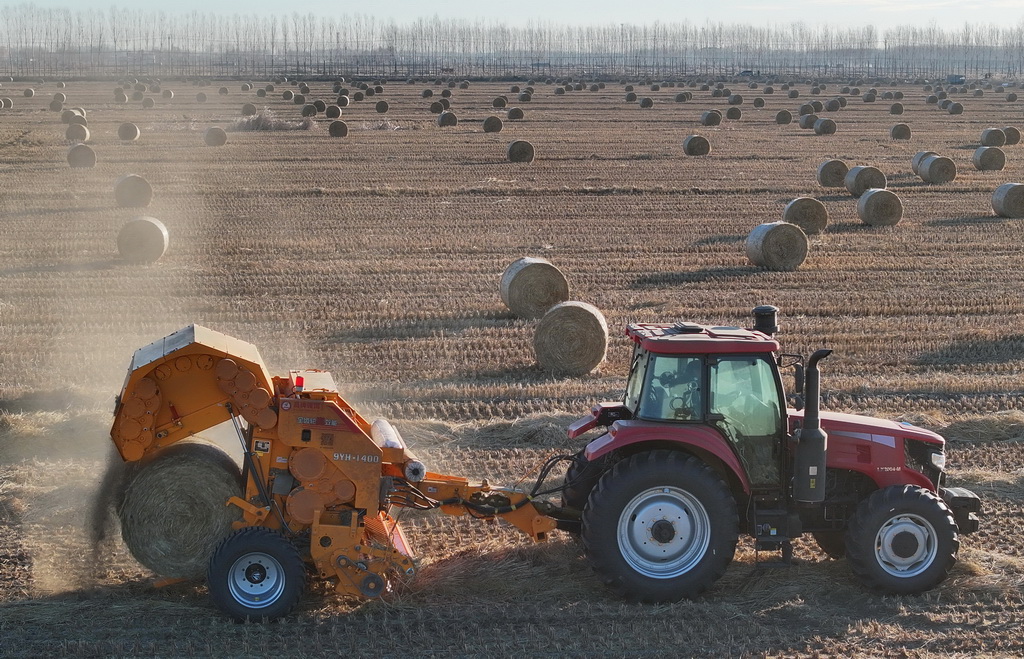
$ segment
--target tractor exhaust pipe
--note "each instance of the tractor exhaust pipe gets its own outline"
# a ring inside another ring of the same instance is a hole
[[[802,427],[796,432],[796,448],[793,492],[795,501],[806,503],[821,503],[825,497],[825,478],[827,443],[827,433],[820,428],[820,373],[817,365],[819,361],[829,356],[833,351],[822,348],[811,355],[806,368],[805,413]]]

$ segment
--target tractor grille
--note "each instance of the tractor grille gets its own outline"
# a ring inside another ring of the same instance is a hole
[[[925,475],[933,484],[937,491],[941,484],[943,473],[931,463],[931,454],[942,451],[933,445],[925,442],[904,438],[905,462],[907,467]]]

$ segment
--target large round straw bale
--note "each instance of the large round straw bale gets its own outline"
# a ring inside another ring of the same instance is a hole
[[[261,89],[257,89],[255,93],[257,97],[261,98],[265,98],[267,94],[267,93],[264,89],[260,88]]]
[[[529,163],[533,161],[535,156],[535,151],[534,147],[530,142],[523,140],[516,140],[509,144],[507,151],[507,158],[510,162],[521,163]]]
[[[907,140],[911,139],[912,133],[911,129],[908,124],[901,123],[895,125],[890,128],[890,138],[893,140]]]
[[[1016,183],[1006,183],[1001,185],[993,192],[991,201],[993,210],[1001,217],[1012,218],[1024,218],[1024,184]]]
[[[148,97],[143,100],[142,107],[146,109],[152,109],[155,105],[155,101],[153,97]]]
[[[801,129],[813,129],[815,122],[817,122],[819,118],[816,114],[807,114],[799,117],[798,123]]]
[[[844,181],[849,169],[844,161],[837,159],[830,159],[821,163],[818,168],[816,176],[818,183],[824,187],[829,187],[836,188],[844,186]]]
[[[226,95],[230,92],[229,91],[227,87],[220,87],[218,91],[219,95]]]
[[[146,216],[138,216],[124,225],[117,236],[117,246],[120,257],[126,261],[136,263],[153,263],[163,256],[169,244],[169,236],[165,225],[158,219]]]
[[[625,101],[629,103],[636,102],[638,97],[636,93],[634,92],[628,92],[625,97]]]
[[[1002,170],[1005,165],[1005,154],[1000,148],[994,147],[982,146],[975,151],[972,157],[972,161],[976,169],[982,171],[997,171]]]
[[[241,517],[239,508],[225,505],[230,497],[243,495],[243,483],[238,467],[222,450],[209,444],[192,440],[184,440],[164,449],[161,454],[143,466],[125,488],[123,502],[118,511],[123,540],[134,558],[144,566],[163,576],[175,578],[195,578],[204,576],[211,556],[218,543],[232,531],[232,524]]]
[[[1021,139],[1021,135],[1020,130],[1012,126],[1008,126],[1001,129],[1005,137],[1005,145],[1015,145],[1020,143]]]
[[[437,101],[433,101],[429,107],[429,112],[436,114],[441,114],[445,110],[444,106],[441,102]]]
[[[329,125],[328,132],[331,137],[346,137],[348,133],[348,128],[346,122],[339,120],[335,120]]]
[[[921,160],[918,166],[918,174],[920,178],[926,182],[934,184],[944,184],[955,180],[957,173],[957,169],[955,163],[949,158],[938,155],[931,155]]]
[[[96,162],[96,155],[92,148],[85,144],[80,143],[70,148],[67,155],[67,161],[72,168],[91,168],[95,166]]]
[[[443,98],[443,97],[438,101],[441,105],[443,110],[447,110],[451,108],[451,103],[449,99],[447,98]]]
[[[832,99],[823,104],[823,110],[830,112],[836,112],[840,110],[842,106],[838,99]]]
[[[336,98],[336,103],[338,107],[344,108],[349,106],[351,102],[349,96],[345,95],[339,95],[337,99]]]
[[[387,113],[389,109],[389,105],[387,101],[381,100],[375,104],[375,111],[380,114]]]
[[[1017,101],[1017,94],[1013,93],[1008,93],[1006,96],[1006,101],[1009,102],[1013,102]]]
[[[217,147],[225,145],[227,141],[227,135],[223,128],[215,126],[207,129],[204,133],[204,141],[207,146]]]
[[[86,126],[76,123],[69,123],[65,133],[65,137],[67,140],[79,142],[87,142],[90,138],[90,132]]]
[[[318,113],[315,105],[311,104],[304,104],[301,110],[301,117],[315,117]]]
[[[342,115],[342,111],[340,107],[336,105],[330,105],[325,107],[325,114],[326,118],[331,119],[337,119]]]
[[[525,114],[522,109],[517,107],[513,107],[508,110],[507,115],[508,120],[520,120],[524,118]]]
[[[583,302],[567,301],[553,306],[544,314],[535,331],[534,348],[537,362],[543,369],[556,375],[579,376],[589,373],[604,360],[607,348],[608,336],[607,324],[603,315],[596,307]]]
[[[896,100],[903,100],[904,96],[903,92],[899,91],[897,91],[893,93],[893,99]]]
[[[312,103],[318,113],[322,113],[326,111],[326,104],[323,100],[317,99],[312,102]]]
[[[748,235],[745,245],[747,257],[753,264],[773,271],[794,271],[805,261],[808,251],[808,239],[803,230],[797,225],[780,221],[758,225]]]
[[[788,203],[784,209],[782,219],[786,222],[799,226],[807,234],[814,234],[821,233],[828,224],[828,213],[824,204],[815,198],[807,197],[799,197]]]
[[[788,92],[788,96],[790,99],[794,99],[799,97],[799,91],[795,89],[790,89]]]
[[[865,93],[862,97],[863,103],[874,103],[877,98],[876,94],[872,93]]]
[[[761,97],[755,97],[752,103],[754,108],[763,108],[765,105],[765,100]]]
[[[806,103],[801,105],[798,109],[798,116],[810,115],[816,113],[814,108],[810,103]]]
[[[998,128],[989,128],[982,131],[980,139],[981,146],[994,147],[998,147],[1003,146],[1006,142],[1006,136],[1002,129]]]
[[[731,120],[739,120],[742,116],[742,110],[738,107],[731,107],[726,110],[725,117]]]
[[[814,113],[818,113],[824,111],[824,105],[821,101],[815,100],[810,104]]]
[[[902,115],[904,112],[904,107],[902,103],[893,103],[890,107],[890,115]]]
[[[247,104],[243,104],[241,111],[242,116],[253,116],[257,114],[257,109],[255,105],[250,103],[245,103]]]
[[[50,111],[56,112],[60,112],[64,109],[64,105],[61,101],[53,100],[49,104]]]
[[[654,103],[653,99],[649,97],[643,97],[639,103],[639,107],[645,109],[653,107]]]
[[[173,99],[174,95],[173,91],[169,89],[166,89],[162,90],[161,94],[164,99]]]
[[[918,151],[912,159],[911,164],[912,170],[914,174],[919,174],[919,170],[921,162],[926,158],[933,155],[938,155],[932,151]]]
[[[885,175],[877,168],[870,166],[857,166],[850,169],[844,180],[844,185],[853,197],[859,197],[869,189],[884,189],[887,183]]]
[[[24,97],[29,98],[33,97],[35,94],[34,90],[30,88],[26,89],[25,89],[23,93]]]
[[[134,101],[142,101],[145,97],[144,93],[140,91],[136,91],[132,93],[131,98]]]
[[[497,108],[503,108],[507,106],[507,99],[503,96],[499,96],[494,98],[492,102],[492,107]]]
[[[433,90],[431,89],[424,89],[421,93],[421,97],[424,98],[429,98],[433,96]]]
[[[6,97],[0,99],[0,108],[5,109],[9,109],[13,108],[13,99]]]
[[[74,109],[75,115],[68,118],[68,124],[71,125],[76,124],[88,127],[88,121],[84,114],[80,110]]]
[[[964,108],[962,104],[955,102],[949,105],[947,109],[950,115],[959,115],[963,113]]]
[[[690,135],[683,140],[683,149],[685,154],[691,156],[699,156],[708,155],[711,149],[709,140],[702,136],[698,135]]]
[[[503,127],[503,122],[499,117],[493,116],[488,116],[483,123],[483,129],[485,133],[496,133],[501,131]]]
[[[554,89],[554,94],[557,95],[564,95],[566,90],[562,87],[557,87],[555,88]]]
[[[530,102],[532,99],[532,94],[528,92],[523,92],[518,95],[518,102]]]
[[[837,127],[836,122],[829,118],[820,118],[814,123],[813,128],[816,135],[831,135],[836,133]]]
[[[730,105],[739,105],[743,103],[743,97],[738,94],[734,94],[728,97],[727,102]]]
[[[295,94],[292,90],[286,90],[282,92],[282,99],[286,101],[294,100]]]
[[[458,119],[454,112],[448,111],[444,111],[438,115],[438,121],[437,119],[438,126],[445,127],[453,127],[458,125]]]
[[[506,268],[500,280],[499,291],[501,300],[515,315],[526,318],[540,318],[553,306],[569,299],[569,287],[566,277],[558,268],[543,258],[524,257],[515,261]]]
[[[702,113],[700,120],[701,126],[716,126],[720,124],[722,120],[722,114],[716,110],[710,110]]]
[[[777,124],[784,125],[790,124],[792,121],[792,113],[787,110],[780,110],[777,114],[775,120]]]
[[[873,188],[864,192],[859,198],[857,208],[860,219],[866,224],[873,226],[891,226],[897,224],[902,217],[903,207],[900,198],[890,190]]]
[[[136,141],[140,136],[140,130],[136,124],[129,122],[125,122],[120,125],[118,129],[118,138],[124,141]]]
[[[306,105],[306,98],[304,94],[295,94],[292,99],[293,104],[302,106]]]
[[[61,122],[64,124],[69,124],[72,117],[78,116],[74,110],[70,109],[64,109],[61,114]]]
[[[141,176],[133,174],[126,174],[116,180],[114,186],[114,195],[119,206],[126,207],[146,207],[151,203],[153,196],[153,189],[147,180]]]
[[[769,95],[774,94],[774,87],[770,86],[766,86],[764,89],[764,94]]]

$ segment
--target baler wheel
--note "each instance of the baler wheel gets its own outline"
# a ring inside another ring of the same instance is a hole
[[[289,613],[304,593],[306,582],[306,567],[298,550],[292,542],[276,531],[261,527],[247,527],[237,531],[223,540],[211,558],[208,572],[209,592],[215,604],[225,613],[238,621],[282,618]]]
[[[849,525],[846,536],[847,558],[855,575],[872,589],[889,594],[912,594],[924,592],[944,581],[956,561],[959,547],[958,530],[951,511],[942,499],[927,489],[910,485],[895,485],[878,490],[861,502]]]
[[[656,450],[637,454],[621,461],[601,477],[590,497],[583,515],[582,536],[587,558],[602,581],[619,595],[631,601],[670,602],[698,595],[720,578],[733,557],[738,537],[738,520],[735,500],[721,478],[706,464],[695,457],[669,450]]]

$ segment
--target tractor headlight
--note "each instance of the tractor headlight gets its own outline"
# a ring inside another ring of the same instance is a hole
[[[945,466],[946,460],[946,456],[944,452],[932,452],[930,456],[930,461],[932,465],[940,471],[943,471]]]

